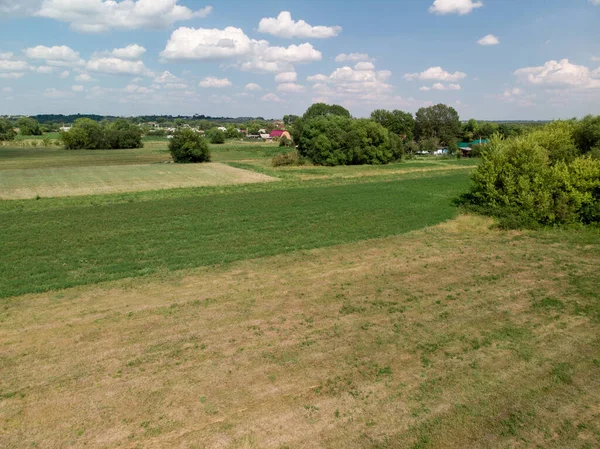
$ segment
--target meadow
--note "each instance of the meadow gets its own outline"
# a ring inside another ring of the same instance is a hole
[[[152,140],[144,149],[121,151],[66,151],[59,148],[0,148],[0,183],[2,190],[31,188],[34,179],[41,199],[0,200],[0,421],[1,448],[43,447],[287,448],[592,448],[600,446],[600,231],[596,228],[500,231],[489,218],[462,214],[453,200],[467,189],[474,161],[428,158],[383,166],[345,167],[272,167],[269,160],[281,150],[275,145],[234,142],[212,147],[214,163],[234,172],[211,186],[202,167],[167,165],[166,141]],[[115,190],[81,194],[111,179]],[[50,196],[47,192],[62,179],[63,187]]]

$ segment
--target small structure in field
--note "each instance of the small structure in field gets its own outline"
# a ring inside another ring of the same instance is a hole
[[[261,132],[260,137],[264,140],[262,141],[268,142],[273,141],[273,137],[270,136],[270,134],[262,133]]]

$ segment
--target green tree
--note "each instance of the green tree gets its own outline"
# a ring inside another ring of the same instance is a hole
[[[178,163],[193,163],[210,162],[210,151],[207,141],[197,133],[190,129],[184,128],[183,129],[177,130],[169,143],[169,150],[174,161]]]
[[[574,140],[576,145],[582,153],[587,153],[595,149],[600,148],[600,116],[596,116],[588,115],[577,124],[574,131]]]
[[[287,128],[291,128],[300,117],[296,115],[284,115],[283,119],[284,125]]]
[[[15,139],[16,135],[12,125],[9,121],[4,119],[0,119],[0,141],[11,141]]]
[[[224,144],[225,142],[225,133],[216,128],[212,128],[206,133],[207,137],[212,144]]]
[[[457,141],[462,131],[462,127],[458,113],[455,109],[442,104],[420,109],[416,115],[416,134],[419,140],[431,138],[437,138],[443,146],[447,146]]]
[[[308,120],[319,117],[324,116],[338,116],[350,118],[351,116],[350,112],[346,109],[341,106],[337,105],[330,105],[323,103],[315,103],[309,107],[303,116],[303,120]]]
[[[371,119],[378,123],[391,132],[402,138],[403,140],[410,141],[414,138],[415,122],[413,115],[403,111],[398,110],[390,111],[382,109],[379,109],[372,112]]]
[[[229,128],[228,126],[226,133],[226,137],[230,139],[238,139],[240,136],[240,134],[235,127],[231,126]]]
[[[35,119],[28,117],[22,117],[17,122],[17,126],[20,130],[20,134],[24,136],[37,136],[42,135],[42,130],[39,123]]]

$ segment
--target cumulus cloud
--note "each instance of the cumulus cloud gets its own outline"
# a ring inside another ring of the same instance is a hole
[[[14,55],[12,52],[0,52],[0,60],[3,60],[12,59]]]
[[[73,85],[71,89],[75,92],[83,92],[85,89],[83,85]]]
[[[478,8],[483,7],[483,1],[465,0],[435,0],[433,4],[429,9],[429,12],[441,15],[450,14],[454,14],[452,13],[463,15],[471,13],[474,9]]]
[[[315,38],[319,39],[335,37],[341,33],[342,29],[340,26],[312,26],[303,20],[295,21],[293,20],[290,12],[286,11],[282,11],[277,18],[263,18],[259,24],[258,31],[262,33],[269,34],[282,38]]]
[[[375,65],[373,63],[369,62],[360,62],[355,65],[355,70],[360,71],[371,71],[375,69]]]
[[[0,72],[18,72],[28,70],[29,66],[27,62],[23,61],[0,60]]]
[[[529,107],[534,106],[534,101],[537,95],[527,93],[526,91],[520,88],[508,88],[501,94],[492,97],[504,103],[516,104],[522,107]]]
[[[564,59],[560,61],[548,61],[543,66],[522,68],[513,73],[524,82],[534,85],[541,85],[559,87],[587,89],[595,89],[600,88],[600,70],[591,71],[588,67],[577,65],[570,63],[568,59]]]
[[[492,34],[490,34],[485,36],[477,41],[478,44],[484,46],[490,46],[497,45],[501,42],[500,41],[497,37]]]
[[[229,61],[242,70],[263,73],[275,73],[293,70],[293,65],[322,60],[322,53],[317,50],[309,43],[284,47],[270,46],[268,41],[250,39],[240,28],[228,27],[222,30],[218,29],[197,29],[182,27],[173,32],[161,56],[166,60]]]
[[[93,80],[91,76],[89,74],[83,73],[77,76],[76,76],[75,80],[81,82],[89,82]]]
[[[66,70],[62,72],[60,72],[62,73],[58,76],[62,79],[68,78],[70,76],[70,72]]]
[[[261,97],[261,101],[268,102],[272,102],[279,103],[284,102],[284,100],[280,98],[280,97],[273,93],[269,93]]]
[[[132,30],[143,28],[164,28],[172,25],[176,22],[188,20],[199,17],[205,17],[212,11],[212,7],[208,6],[196,11],[177,4],[179,0],[127,0],[119,2],[111,0],[44,0],[36,15],[69,23],[71,28],[76,31],[93,33],[104,32],[111,29]]]
[[[164,88],[170,90],[179,90],[188,89],[189,86],[187,84],[183,83],[166,83],[165,85],[164,83]]]
[[[374,60],[368,54],[364,53],[352,53],[348,54],[342,53],[335,58],[335,61],[340,63],[349,62],[370,61]]]
[[[39,6],[41,0],[22,0],[18,1],[12,0],[0,0],[0,13],[2,13],[2,17],[13,15],[25,15],[34,13]]]
[[[86,68],[88,71],[93,72],[111,75],[130,75],[137,76],[135,75],[151,76],[152,74],[147,68],[142,61],[134,61],[111,57],[102,57],[100,58],[92,59],[87,63]]]
[[[286,93],[297,93],[302,92],[306,89],[305,86],[291,82],[289,83],[283,83],[278,85],[277,88],[278,91]]]
[[[124,59],[128,59],[135,60],[139,59],[143,56],[146,51],[144,47],[137,44],[131,44],[123,48],[116,48],[112,50],[111,55],[117,58]]]
[[[179,80],[181,79],[174,75],[169,71],[164,71],[154,79],[155,84],[156,83],[175,83],[181,81]]]
[[[255,83],[250,83],[245,86],[245,90],[252,91],[258,91],[262,90],[262,87],[259,85]]]
[[[419,73],[406,74],[404,78],[411,81],[414,80],[423,80],[425,81],[430,80],[450,82],[455,82],[460,80],[466,78],[466,74],[458,71],[454,73],[448,72],[439,67],[432,67],[428,69],[423,72]]]
[[[223,88],[232,86],[232,83],[226,78],[221,79],[214,77],[207,77],[199,83],[199,86],[203,88]]]
[[[390,93],[394,87],[387,83],[392,74],[389,70],[376,71],[374,65],[368,66],[360,66],[353,68],[348,66],[342,67],[337,69],[328,76],[321,74],[310,76],[306,80],[314,83],[313,88],[314,98],[326,98],[331,100],[342,101],[374,102],[383,101],[387,102],[390,98]]]
[[[3,73],[1,70],[0,72],[0,79],[19,79],[21,78],[26,74],[22,72],[15,72]]]
[[[600,5],[600,0],[589,0],[589,1],[592,5],[596,5],[596,6]]]
[[[461,90],[461,86],[458,84],[451,84],[435,83],[432,87],[424,86],[422,87],[418,90],[423,91],[429,91],[433,90],[440,91],[454,91]]]
[[[43,95],[44,97],[53,99],[68,98],[73,96],[73,93],[68,91],[63,91],[59,90],[56,88],[49,88],[44,91]]]
[[[297,81],[297,73],[295,72],[284,72],[277,74],[275,77],[275,82],[278,83],[293,83]]]
[[[84,64],[85,62],[80,56],[78,52],[67,46],[56,46],[50,47],[39,45],[38,46],[24,49],[24,53],[27,58],[35,60],[45,60],[47,65],[58,66],[79,66]]]

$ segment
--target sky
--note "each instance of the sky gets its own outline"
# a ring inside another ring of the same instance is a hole
[[[280,118],[285,114],[301,114],[314,102],[341,103],[356,117],[366,117],[376,108],[411,111],[442,102],[458,110],[462,119],[499,120],[544,120],[600,113],[600,0],[323,0],[315,1],[257,0],[0,0],[0,115],[88,113],[123,116],[158,114]]]

